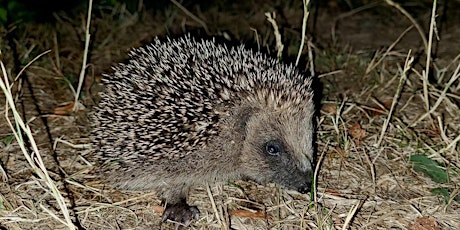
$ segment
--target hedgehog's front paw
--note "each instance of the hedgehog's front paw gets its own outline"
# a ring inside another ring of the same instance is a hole
[[[197,219],[199,217],[199,213],[200,213],[197,207],[195,206],[190,206],[184,201],[179,203],[173,204],[168,204],[165,209],[163,215],[162,219],[163,221],[170,220],[176,222],[176,230],[178,226],[177,223],[180,223],[186,226],[188,226],[193,219]]]

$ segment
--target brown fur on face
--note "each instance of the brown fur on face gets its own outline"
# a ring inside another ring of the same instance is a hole
[[[291,108],[274,109],[269,106],[262,107],[256,112],[252,116],[248,121],[246,127],[246,134],[243,144],[242,152],[240,156],[241,162],[241,171],[244,172],[245,176],[260,183],[274,182],[288,188],[301,191],[309,188],[311,182],[313,153],[313,125],[312,121],[313,115],[313,107],[305,103],[304,109],[297,111],[299,107]],[[265,152],[265,145],[273,141],[281,145],[281,153],[277,156],[271,156]]]

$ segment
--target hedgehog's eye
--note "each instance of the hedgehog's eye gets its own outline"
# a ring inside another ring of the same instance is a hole
[[[265,152],[270,155],[275,156],[279,156],[281,154],[282,148],[282,144],[275,140],[273,140],[266,143],[265,144]]]

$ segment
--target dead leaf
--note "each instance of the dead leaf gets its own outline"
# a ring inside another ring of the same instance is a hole
[[[384,107],[388,109],[391,108],[392,103],[393,105],[393,101],[391,100],[387,100],[383,102],[383,106],[386,106]]]
[[[241,210],[233,210],[232,212],[231,210],[231,215],[238,217],[242,217],[254,219],[266,219],[266,214],[263,212],[259,211]]]
[[[68,115],[72,113],[73,111],[74,104],[72,101],[71,103],[67,103],[62,105],[57,106],[54,110],[54,114],[59,115]]]
[[[73,113],[74,112],[73,110],[74,106],[74,102],[68,102],[70,103],[65,103],[60,105],[55,108],[53,113],[56,115],[58,115],[65,116]],[[83,110],[84,108],[84,106],[80,103],[78,103],[77,106],[77,110]]]
[[[152,208],[155,213],[160,213],[158,214],[162,215],[164,211],[164,207],[160,205],[156,205],[152,207]]]
[[[322,106],[322,111],[329,115],[334,114],[337,112],[337,105],[333,104],[327,104]]]
[[[349,132],[352,137],[357,139],[360,140],[364,139],[364,138],[366,135],[366,130],[362,128],[362,127],[359,123],[355,123],[349,128]]]
[[[410,230],[441,230],[435,218],[433,217],[424,216],[422,217],[417,218],[412,226],[410,226]]]

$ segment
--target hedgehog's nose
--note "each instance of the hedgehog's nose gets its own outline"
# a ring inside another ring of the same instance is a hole
[[[304,194],[308,193],[310,190],[310,186],[303,184],[305,185],[303,185],[298,188],[298,192]]]

